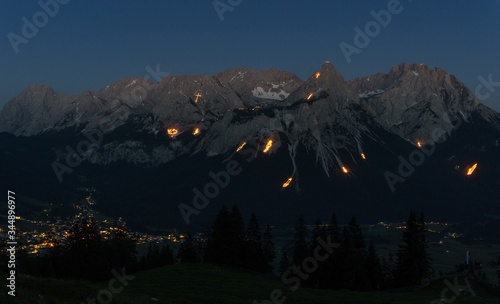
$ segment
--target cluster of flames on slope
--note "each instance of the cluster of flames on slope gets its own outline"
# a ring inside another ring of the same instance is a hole
[[[271,139],[269,139],[261,152],[266,153],[270,151],[273,145],[273,140]],[[246,146],[247,142],[244,141],[237,147],[236,152],[242,151],[240,150],[244,149],[242,148]]]
[[[179,135],[179,130],[176,128],[168,128],[166,132],[172,138],[177,137],[175,136]],[[197,135],[201,134],[201,129],[199,127],[195,127],[192,132],[192,135],[197,136]]]
[[[306,96],[306,100],[310,100],[314,95],[314,93],[309,93],[307,97]],[[317,79],[321,76],[321,74],[319,71],[315,73],[314,77]]]

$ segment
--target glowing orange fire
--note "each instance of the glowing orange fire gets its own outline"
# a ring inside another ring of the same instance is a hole
[[[196,100],[195,98],[195,103],[198,103],[199,98],[203,97],[202,96],[200,92],[198,92],[195,94]]]
[[[310,93],[306,99],[306,100],[310,100],[314,95],[314,93]]]
[[[366,160],[366,155],[363,153],[361,153],[361,158],[365,160]]]
[[[417,141],[417,145],[420,149],[423,145],[422,141],[418,140],[420,141]]]
[[[283,182],[282,188],[285,188],[289,186],[293,179],[291,176],[284,184]]]
[[[243,147],[248,143],[244,142],[236,149],[236,152],[238,152],[243,149]]]
[[[195,128],[192,133],[192,134],[196,136],[196,135],[200,134],[200,129],[199,128]]]
[[[469,176],[473,174],[476,169],[478,165],[478,163],[475,163],[474,165],[469,168],[468,169],[466,174]]]
[[[169,128],[168,130],[167,128],[167,133],[170,137],[174,137],[178,134],[178,130],[175,128]]]
[[[321,73],[319,71],[315,73],[315,78],[318,79],[320,77]]]
[[[265,148],[264,148],[263,152],[266,153],[271,149],[273,144],[273,140],[270,139],[266,144]]]
[[[344,166],[342,166],[342,170],[345,174],[349,173],[349,170]]]

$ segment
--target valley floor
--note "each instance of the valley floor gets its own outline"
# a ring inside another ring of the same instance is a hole
[[[441,278],[421,290],[400,292],[356,292],[343,290],[337,291],[329,291],[300,288],[295,291],[290,291],[291,285],[285,285],[278,279],[260,274],[236,269],[231,269],[203,264],[177,264],[134,274],[134,279],[130,278],[120,292],[114,293],[110,292],[109,282],[94,284],[84,282],[43,279],[22,276],[18,278],[15,303],[21,304],[82,303],[90,303],[99,296],[103,298],[103,303],[130,304],[152,303],[152,298],[158,299],[158,303],[226,304],[261,303],[269,304],[271,295],[278,288],[288,298],[281,303],[293,304],[358,303],[414,304],[443,303],[440,299],[443,289],[449,288]],[[449,290],[444,294],[456,304],[496,304],[500,302],[500,295],[495,295],[490,289],[475,281],[469,280],[476,296],[466,291],[461,292],[456,296]],[[0,303],[14,303],[13,298],[7,295],[5,284],[0,285]],[[121,288],[118,282],[113,281],[115,291]],[[466,285],[462,276],[458,281],[458,285]],[[450,277],[451,287],[455,281]],[[106,296],[111,295],[111,300]]]

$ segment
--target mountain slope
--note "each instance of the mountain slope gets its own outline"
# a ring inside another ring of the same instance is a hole
[[[70,204],[84,195],[77,189],[95,188],[102,203],[99,207],[105,214],[124,217],[138,228],[187,225],[178,209],[180,204],[193,204],[197,188],[202,194],[213,181],[214,174],[224,171],[229,160],[235,160],[242,172],[230,177],[230,184],[220,188],[199,215],[212,215],[223,204],[241,203],[243,209],[254,211],[270,222],[288,224],[299,214],[315,217],[336,211],[341,219],[356,214],[361,221],[399,219],[406,216],[409,208],[423,210],[431,218],[447,220],[482,217],[486,214],[500,214],[500,163],[497,158],[500,151],[499,114],[480,104],[466,87],[446,72],[421,65],[401,65],[393,67],[390,72],[346,81],[330,62],[326,62],[304,82],[296,80],[275,89],[285,91],[294,88],[284,100],[256,97],[252,92],[256,87],[268,85],[269,90],[283,79],[295,79],[290,73],[274,71],[229,70],[215,76],[167,76],[157,83],[143,83],[141,79],[127,78],[101,90],[72,96],[57,93],[47,87],[31,87],[11,101],[0,113],[1,129],[13,134],[0,133],[1,165],[11,176],[0,181],[47,203],[54,203],[61,214],[68,212]],[[437,129],[447,135],[435,145],[429,145]],[[192,225],[204,226],[208,217],[198,216],[191,219]],[[88,132],[100,139],[86,146]],[[469,176],[467,170],[477,162],[477,171]],[[388,171],[394,179],[388,181]],[[54,165],[63,171],[55,172]]]
[[[433,132],[438,129],[450,134],[456,128],[457,122],[474,122],[479,118],[500,130],[500,116],[496,112],[481,104],[469,89],[452,75],[439,68],[431,69],[422,64],[402,64],[393,66],[388,75],[380,73],[362,78],[356,78],[347,82],[348,86],[360,96],[363,107],[385,128],[415,143],[420,140],[424,142],[431,142],[434,137]]]

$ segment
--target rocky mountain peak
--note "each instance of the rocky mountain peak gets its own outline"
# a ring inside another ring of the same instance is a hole
[[[430,68],[423,64],[411,64],[403,63],[392,67],[388,74],[379,73],[364,77],[353,79],[347,82],[348,86],[360,96],[362,105],[381,125],[402,137],[413,142],[420,140],[427,141],[432,140],[432,132],[438,128],[449,134],[455,129],[454,122],[459,121],[469,121],[474,112],[491,121],[490,117],[494,117],[494,111],[478,103],[472,92],[454,76],[440,68]]]
[[[318,88],[324,89],[331,97],[341,98],[340,99],[348,98],[352,100],[356,100],[358,99],[348,87],[343,76],[339,72],[330,61],[326,61],[317,72],[314,73],[307,81],[317,84]]]
[[[224,71],[215,75],[221,81],[227,83],[241,98],[245,106],[250,108],[255,106],[270,107],[278,104],[286,98],[304,82],[292,73],[276,69],[257,70],[242,68],[236,68]]]
[[[333,106],[338,110],[346,106],[351,103],[357,103],[359,98],[347,85],[343,77],[333,65],[327,60],[321,67],[320,69],[315,72],[296,90],[286,100],[287,104],[291,104],[299,102],[313,102],[317,100],[328,100],[329,106]]]

